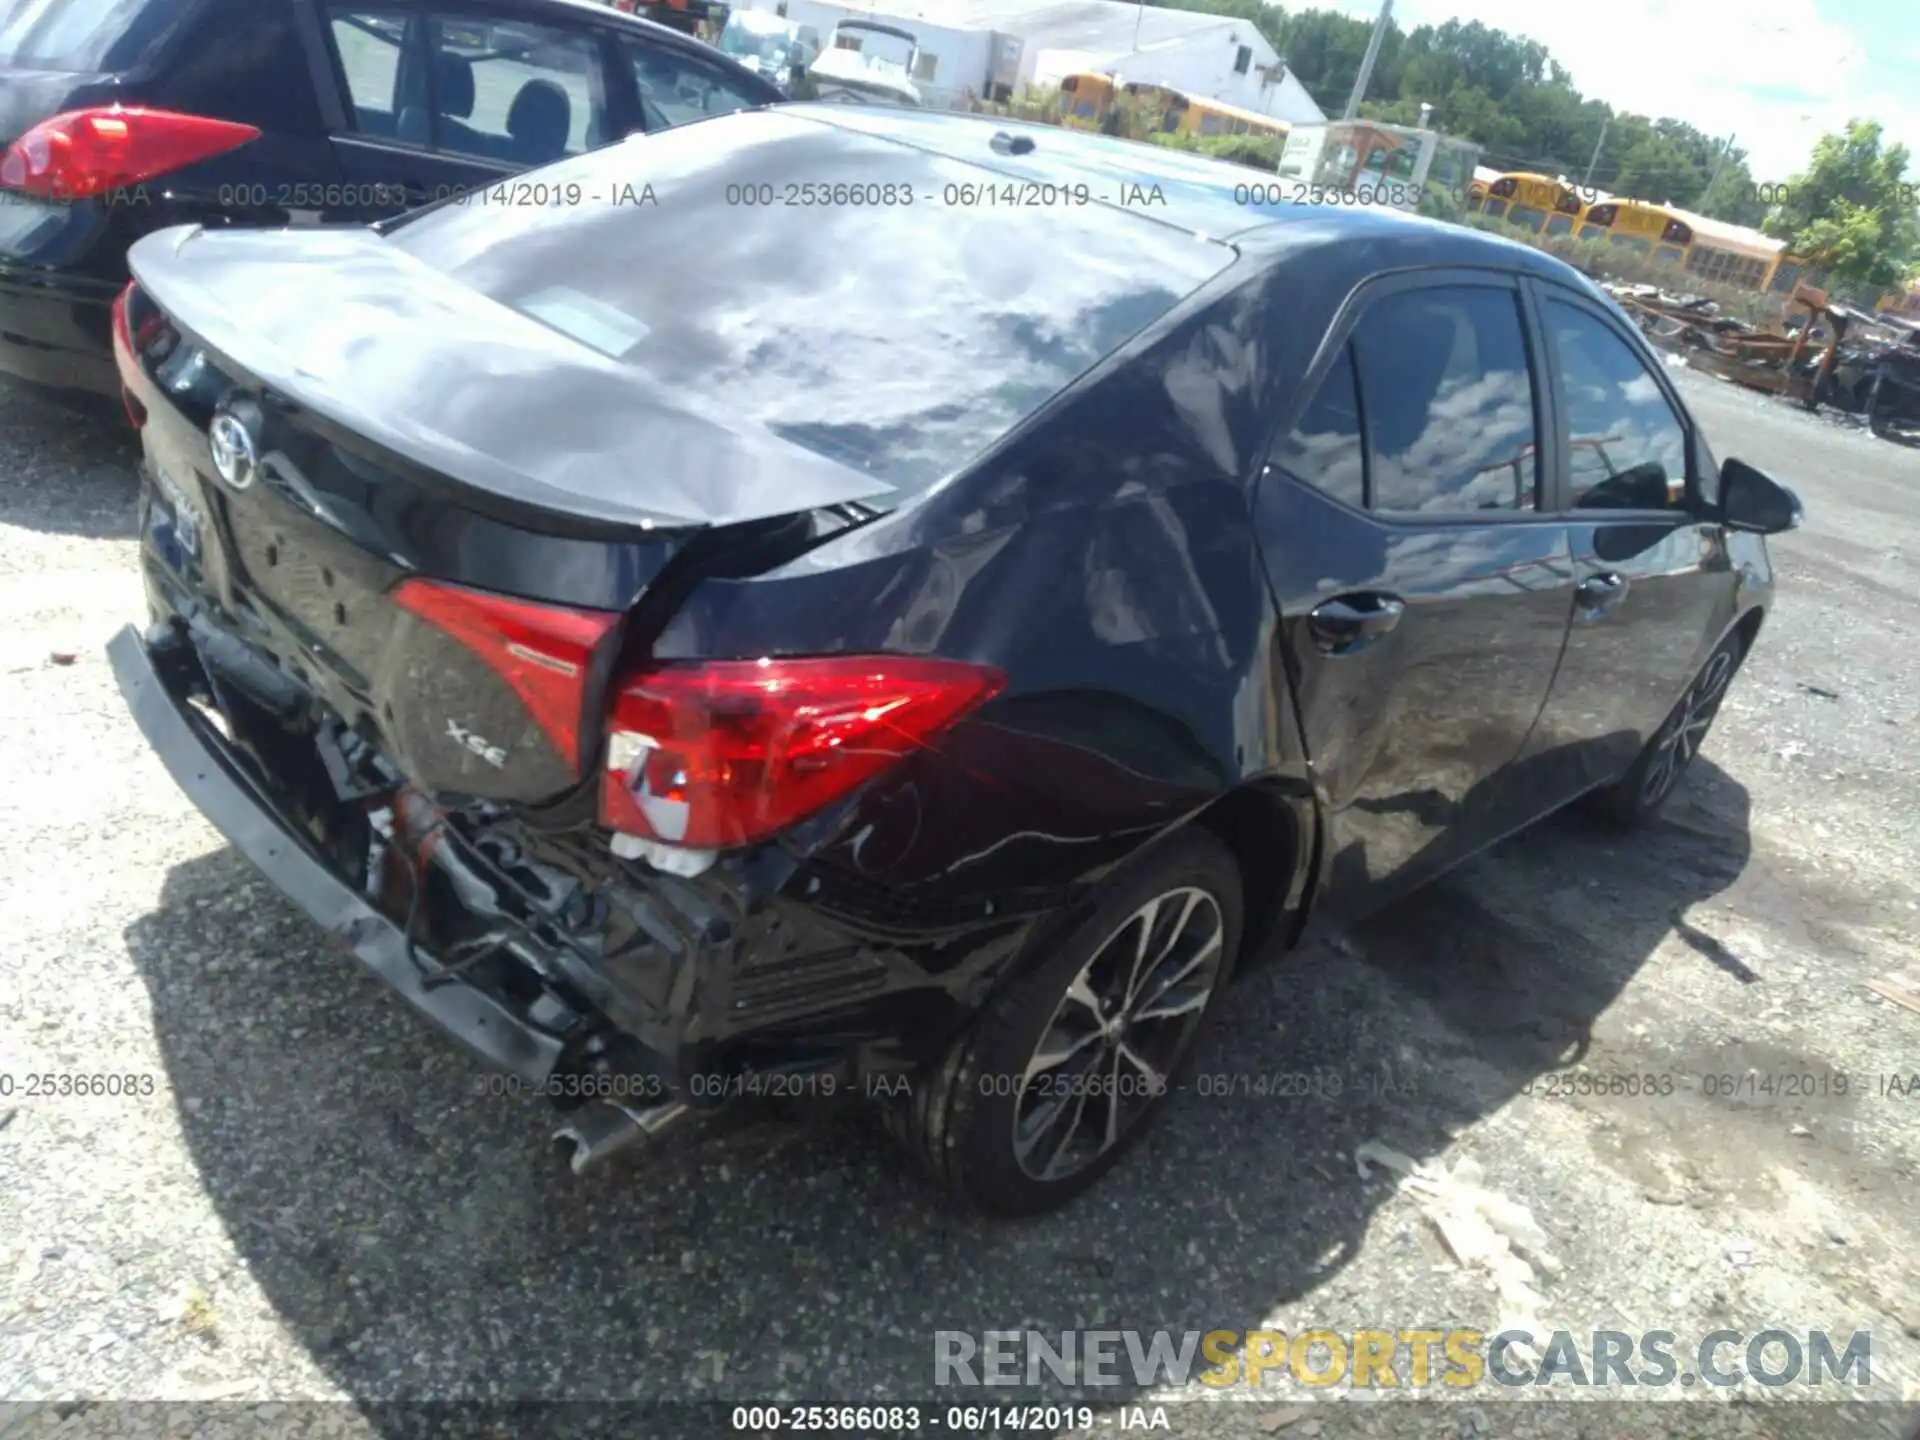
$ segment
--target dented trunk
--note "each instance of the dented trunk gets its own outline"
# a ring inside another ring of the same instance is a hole
[[[802,546],[865,512],[833,505],[875,487],[830,461],[693,416],[656,396],[604,393],[629,384],[578,345],[463,289],[428,278],[369,231],[329,239],[297,288],[270,273],[282,261],[273,236],[219,237],[188,231],[159,235],[134,250],[135,285],[124,301],[122,368],[153,483],[149,527],[184,623],[211,668],[272,709],[309,690],[429,795],[520,802],[548,801],[577,785],[597,751],[606,684],[614,664],[687,576],[731,573]],[[429,366],[454,378],[442,410],[379,404],[397,370]],[[567,435],[519,413],[529,403],[550,407],[552,386],[571,386],[611,412]],[[300,294],[298,306],[270,313],[251,300],[274,283]],[[418,312],[382,311],[407,293]]]

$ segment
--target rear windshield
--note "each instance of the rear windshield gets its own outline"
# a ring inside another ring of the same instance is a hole
[[[92,73],[117,71],[135,64],[187,6],[186,0],[0,0],[0,61],[23,68]]]
[[[1058,184],[1090,184],[1099,190],[1123,195],[1150,214],[1211,235],[1229,237],[1278,217],[1302,211],[1286,201],[1296,187],[1281,185],[1244,166],[1197,154],[1059,127],[1023,122],[1006,122],[1006,132],[1035,142],[1028,152],[994,156],[994,167],[1026,180]],[[941,133],[951,125],[930,111],[873,111],[850,105],[834,122],[851,129],[884,131],[907,143],[942,149]]]
[[[1233,261],[1232,248],[1109,205],[1019,192],[1018,183],[978,167],[775,111],[703,120],[533,172],[503,190],[438,208],[393,228],[391,240],[416,257],[739,425],[755,425],[903,490],[920,488],[946,476]],[[990,160],[991,125],[980,124],[963,137]]]

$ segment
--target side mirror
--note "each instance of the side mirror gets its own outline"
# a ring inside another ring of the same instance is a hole
[[[1741,460],[1730,458],[1722,464],[1720,473],[1722,520],[1728,529],[1763,534],[1776,534],[1798,528],[1803,520],[1804,508],[1797,494]]]

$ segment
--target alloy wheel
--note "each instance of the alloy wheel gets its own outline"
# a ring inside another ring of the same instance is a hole
[[[1220,973],[1225,928],[1218,902],[1204,889],[1183,887],[1167,891],[1139,907],[1098,947],[1059,1000],[1022,1074],[1013,1114],[1014,1153],[1022,1171],[1036,1180],[1058,1181],[1087,1168],[1121,1140],[1166,1089],[1203,1016]]]
[[[1641,796],[1644,805],[1655,806],[1665,799],[1698,752],[1724,697],[1734,669],[1734,655],[1731,648],[1718,650],[1670,716],[1657,739],[1655,753],[1642,785]]]

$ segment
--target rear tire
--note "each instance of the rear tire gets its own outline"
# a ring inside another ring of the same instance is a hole
[[[1231,975],[1242,932],[1243,911],[1239,867],[1224,843],[1196,829],[1175,837],[1112,879],[1083,918],[1048,943],[1052,951],[1002,987],[939,1064],[915,1082],[910,1096],[889,1112],[889,1127],[928,1174],[949,1191],[983,1209],[1003,1215],[1035,1214],[1065,1204],[1101,1177],[1139,1138],[1182,1073],[1219,991]]]
[[[1679,786],[1705,738],[1744,657],[1745,644],[1737,634],[1730,634],[1720,642],[1625,776],[1613,784],[1590,793],[1585,802],[1590,810],[1617,824],[1630,828],[1650,823]]]

